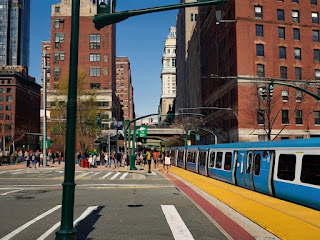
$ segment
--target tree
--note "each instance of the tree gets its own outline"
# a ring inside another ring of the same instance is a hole
[[[89,146],[93,141],[96,137],[97,132],[97,128],[96,119],[99,112],[97,108],[97,103],[95,95],[95,90],[86,90],[85,87],[88,83],[87,75],[84,69],[79,69],[78,74],[77,97],[77,108],[76,131],[76,139],[79,143],[81,147],[83,153],[87,151]],[[51,122],[49,127],[52,134],[60,135],[65,139],[66,126],[67,106],[67,102],[68,86],[69,80],[67,76],[65,76],[59,79],[59,88],[55,92],[55,106],[51,110]]]

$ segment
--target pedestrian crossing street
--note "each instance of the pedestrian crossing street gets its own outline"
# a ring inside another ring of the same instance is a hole
[[[113,181],[118,180],[122,181],[127,180],[142,180],[146,179],[146,175],[142,173],[136,173],[121,171],[81,171],[75,170],[75,180],[86,180]],[[8,170],[0,172],[0,178],[40,178],[61,179],[64,177],[64,170],[60,169],[19,169],[17,170]],[[157,176],[154,172],[151,176]]]

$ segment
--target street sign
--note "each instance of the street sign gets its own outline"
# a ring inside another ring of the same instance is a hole
[[[139,137],[142,138],[147,138],[147,126],[143,126],[138,129],[139,131]]]
[[[191,146],[191,140],[187,140],[187,145],[190,146]]]

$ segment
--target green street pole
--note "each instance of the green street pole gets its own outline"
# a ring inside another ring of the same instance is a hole
[[[73,225],[74,206],[75,186],[74,178],[75,174],[75,139],[76,127],[77,101],[77,85],[78,63],[79,32],[79,20],[80,0],[72,0],[72,7],[71,30],[70,53],[69,76],[68,98],[67,107],[66,141],[66,151],[65,170],[63,186],[62,206],[61,217],[61,222],[60,229],[56,233],[56,240],[72,240],[77,238],[77,232]]]

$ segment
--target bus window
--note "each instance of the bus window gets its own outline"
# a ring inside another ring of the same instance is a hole
[[[301,179],[300,177],[301,182],[320,186],[320,155],[304,155],[302,159],[302,166]]]
[[[258,176],[259,175],[260,175],[261,157],[261,155],[262,154],[258,153],[255,155],[254,164],[254,175]]]
[[[215,166],[217,168],[221,168],[222,166],[222,160],[223,152],[218,152],[217,154],[217,158]]]
[[[293,154],[280,154],[279,158],[279,162],[278,171],[277,175],[279,179],[287,180],[292,181],[295,179],[295,172],[296,160],[296,156]]]
[[[253,156],[252,152],[249,152],[247,155],[247,161],[246,174],[250,174],[251,172],[251,167]]]
[[[210,163],[209,161],[209,167],[213,168],[214,166],[215,156],[215,152],[211,152],[210,155],[209,159]]]
[[[232,157],[232,153],[230,152],[226,152],[225,157],[224,169],[230,171],[231,169]]]

